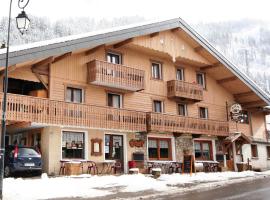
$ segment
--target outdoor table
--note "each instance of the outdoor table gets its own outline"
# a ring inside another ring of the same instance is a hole
[[[65,162],[65,174],[68,175],[77,175],[81,174],[80,170],[81,166],[81,162],[79,161],[68,161],[70,162]]]
[[[67,170],[67,166],[69,166],[70,167],[68,163],[74,163],[79,164],[79,167],[81,167],[82,171],[81,173],[83,173],[83,164],[88,162],[87,160],[75,159],[61,159],[60,162],[60,168],[59,175],[68,175]]]

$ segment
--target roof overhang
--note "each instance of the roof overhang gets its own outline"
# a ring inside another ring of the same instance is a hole
[[[227,144],[232,143],[237,141],[241,141],[242,144],[250,144],[252,142],[249,137],[248,137],[244,134],[240,132],[235,132],[237,133],[232,134],[224,139],[223,142],[225,144]]]

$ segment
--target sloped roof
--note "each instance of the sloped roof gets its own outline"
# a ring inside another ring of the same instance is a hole
[[[131,38],[172,29],[179,28],[184,31],[199,44],[221,63],[243,82],[265,102],[270,105],[270,96],[260,88],[248,77],[243,73],[232,63],[214,48],[211,44],[180,18],[176,18],[174,19],[136,24],[128,26],[124,26],[107,30],[92,32],[84,34],[60,38],[47,41],[39,42],[10,48],[9,60],[9,65],[13,65],[19,63],[31,60],[58,55],[81,49],[89,49],[101,45],[124,40]],[[5,66],[5,49],[0,49],[0,66]]]

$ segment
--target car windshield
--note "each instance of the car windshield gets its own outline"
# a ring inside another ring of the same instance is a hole
[[[40,156],[37,151],[33,150],[35,149],[27,148],[19,148],[18,151],[18,157],[38,157]]]

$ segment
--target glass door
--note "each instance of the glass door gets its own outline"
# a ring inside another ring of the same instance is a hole
[[[121,166],[123,166],[124,151],[123,140],[123,136],[119,135],[115,135],[107,134],[105,136],[105,159],[108,160],[114,160],[121,163]],[[122,168],[123,170],[123,167]]]

